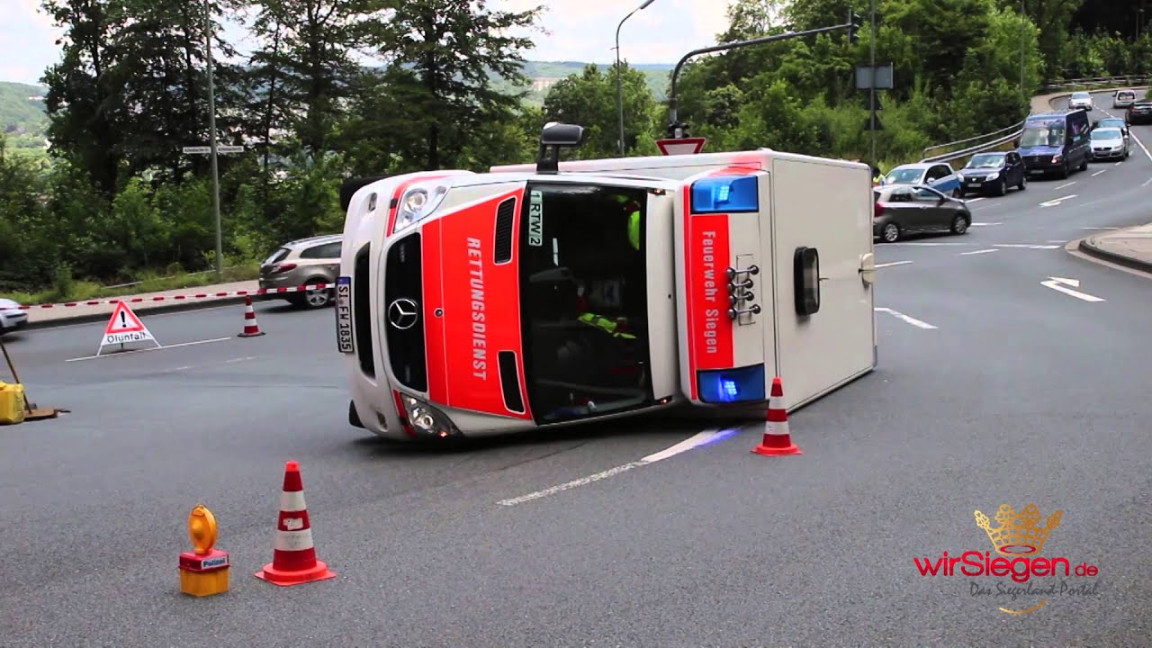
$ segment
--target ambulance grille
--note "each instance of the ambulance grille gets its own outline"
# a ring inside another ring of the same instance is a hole
[[[494,251],[494,262],[498,264],[510,262],[512,258],[513,233],[516,199],[509,198],[500,204],[497,210],[496,217]]]
[[[397,381],[408,388],[422,392],[427,391],[426,351],[422,299],[422,253],[421,234],[417,232],[397,240],[388,250],[385,269],[385,281],[382,320],[379,324],[385,335],[391,369]]]
[[[523,413],[525,408],[521,393],[521,386],[517,364],[517,358],[515,353],[511,351],[499,351],[498,356],[498,361],[502,391],[505,405],[508,410],[519,413]]]
[[[354,341],[361,371],[369,378],[375,378],[375,366],[372,339],[372,324],[370,308],[370,287],[369,262],[370,244],[365,244],[357,253],[354,264],[353,288],[351,309]]]

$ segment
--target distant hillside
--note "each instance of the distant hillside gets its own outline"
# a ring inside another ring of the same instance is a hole
[[[533,86],[526,100],[536,105],[541,105],[548,88],[556,81],[574,74],[581,74],[587,63],[574,61],[526,61],[524,68],[525,75],[534,80]],[[634,64],[632,67],[645,73],[648,85],[656,100],[661,102],[666,99],[670,75],[673,65],[669,64]],[[596,64],[602,70],[611,68],[612,63]]]
[[[42,98],[48,89],[38,86],[0,81],[0,130],[7,134],[10,145],[16,148],[42,148],[44,144],[44,132],[48,123]],[[548,89],[557,81],[572,75],[580,75],[587,63],[575,61],[526,61],[524,68],[525,75],[534,80],[525,101],[538,106],[542,104]],[[658,101],[665,101],[669,77],[673,64],[638,64],[632,66],[645,73],[649,87]],[[512,86],[497,80],[497,87],[510,91]],[[598,64],[601,69],[610,69],[612,63]]]
[[[42,87],[20,83],[0,82],[0,130],[6,134],[11,145],[16,148],[39,148],[43,146],[43,137],[47,122],[43,97],[47,90]]]

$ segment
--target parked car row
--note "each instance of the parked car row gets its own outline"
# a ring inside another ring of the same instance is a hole
[[[1131,155],[1132,141],[1129,124],[1152,120],[1152,100],[1136,98],[1135,90],[1119,90],[1113,96],[1113,106],[1126,108],[1125,118],[1109,117],[1089,122],[1088,113],[1096,108],[1089,92],[1073,92],[1069,98],[1069,110],[1029,115],[1014,150],[985,152],[973,155],[958,172],[948,162],[924,162],[897,166],[884,176],[881,185],[874,188],[874,235],[885,242],[894,242],[912,232],[944,231],[963,235],[971,224],[971,214],[963,198],[971,193],[1004,196],[1010,188],[1025,191],[1030,176],[1053,174],[1064,178],[1077,170],[1085,170],[1092,160],[1125,160]]]

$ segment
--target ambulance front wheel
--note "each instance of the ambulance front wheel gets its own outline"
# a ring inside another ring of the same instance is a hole
[[[884,242],[891,243],[895,242],[899,239],[901,234],[899,226],[890,222],[884,226],[881,232],[881,237]]]

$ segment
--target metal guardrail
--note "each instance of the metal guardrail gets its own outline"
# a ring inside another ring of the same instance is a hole
[[[947,162],[965,158],[974,154],[990,150],[1012,141],[1022,135],[1023,121],[1012,126],[989,133],[965,139],[924,148],[920,163]],[[1047,91],[1057,90],[1061,87],[1079,87],[1092,86],[1144,88],[1149,87],[1141,84],[1152,81],[1152,75],[1136,75],[1132,76],[1102,77],[1061,80],[1060,85],[1048,85],[1043,88]],[[927,156],[930,150],[946,148],[995,136],[1006,131],[1011,131],[990,141],[935,156]]]
[[[928,153],[933,150],[951,147],[957,145],[972,142],[990,137],[994,137],[1003,133],[1013,132],[1017,133],[1023,128],[1024,122],[1022,121],[1011,126],[989,133],[978,135],[973,137],[928,147],[922,151],[923,161],[935,161],[933,160],[928,160]]]

